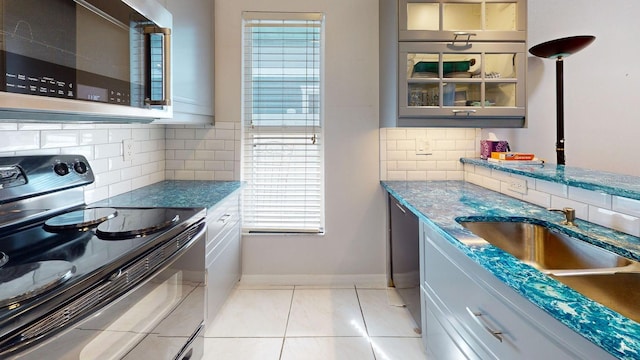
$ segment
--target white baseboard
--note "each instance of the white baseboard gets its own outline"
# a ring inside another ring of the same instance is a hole
[[[314,275],[310,274],[294,275],[280,275],[278,274],[262,275],[243,274],[241,278],[239,286],[255,287],[258,286],[299,286],[322,287],[351,287],[355,286],[359,288],[374,288],[383,289],[387,288],[387,280],[385,274],[368,274],[346,275]]]

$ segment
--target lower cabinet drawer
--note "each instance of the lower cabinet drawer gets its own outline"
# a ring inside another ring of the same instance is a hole
[[[425,290],[423,296],[425,304],[423,333],[426,346],[436,359],[441,360],[460,360],[464,359],[475,360],[489,358],[482,348],[476,344],[468,342],[469,338],[467,334],[463,333],[465,330],[450,321],[451,317],[443,308],[439,300],[435,299]]]
[[[570,353],[542,328],[538,328],[527,315],[512,306],[507,299],[487,288],[486,285],[471,278],[466,274],[477,274],[486,271],[459,252],[461,258],[453,259],[446,255],[432,242],[427,239],[424,252],[426,266],[424,287],[431,302],[438,305],[434,308],[441,311],[444,318],[449,320],[452,328],[457,329],[457,336],[464,338],[464,344],[470,344],[474,349],[483,351],[482,358],[492,359],[576,359],[575,354]],[[464,268],[456,266],[464,260]],[[452,251],[458,251],[452,247]]]

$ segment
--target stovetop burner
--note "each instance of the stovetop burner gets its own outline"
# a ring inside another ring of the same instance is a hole
[[[114,218],[117,214],[117,210],[113,208],[85,208],[87,209],[74,211],[62,214],[46,220],[44,227],[45,230],[51,232],[62,232],[72,230],[85,231],[107,220]]]
[[[127,239],[145,236],[167,229],[177,223],[181,219],[175,210],[159,208],[150,208],[148,209],[140,209],[131,214],[121,214],[113,218],[99,224],[96,230],[96,234],[99,238],[113,240]]]
[[[71,278],[76,271],[76,267],[70,262],[59,260],[49,260],[38,262],[21,264],[10,266],[0,268],[0,307],[20,302],[21,301],[39,295]]]

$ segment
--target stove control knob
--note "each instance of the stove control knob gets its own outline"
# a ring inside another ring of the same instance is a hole
[[[61,176],[65,176],[65,175],[69,174],[69,168],[67,164],[65,163],[56,163],[53,168],[55,173]]]
[[[74,169],[76,173],[80,174],[84,174],[88,171],[88,167],[87,164],[81,161],[76,161],[73,166]]]

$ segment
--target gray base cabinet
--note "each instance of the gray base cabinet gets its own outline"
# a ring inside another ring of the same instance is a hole
[[[206,280],[206,306],[205,317],[207,325],[211,323],[241,277],[241,240],[240,217],[240,191],[235,191],[212,209],[207,215],[207,231],[206,254],[205,258],[207,271]]]
[[[608,359],[613,358],[603,350],[565,326],[517,293],[457,249],[433,228],[421,222],[421,260],[423,264],[422,273],[423,339],[429,349],[439,359]]]

